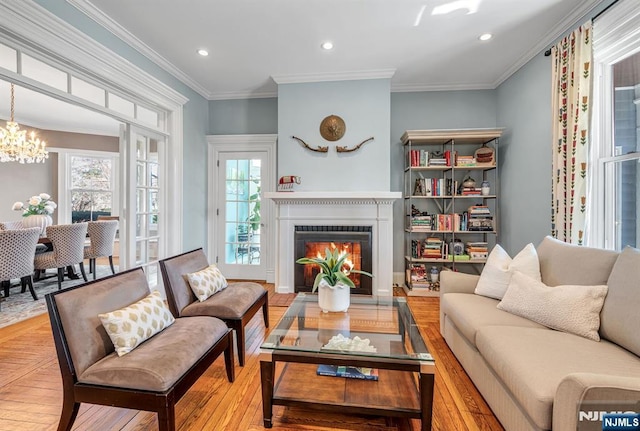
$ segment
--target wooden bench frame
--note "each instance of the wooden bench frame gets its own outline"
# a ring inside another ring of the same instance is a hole
[[[81,288],[104,280],[105,278],[89,282],[79,286],[46,295],[47,305],[53,333],[54,341],[63,381],[63,408],[57,431],[70,431],[78,413],[81,403],[86,403],[148,411],[157,413],[160,431],[175,431],[175,405],[189,389],[223,352],[227,377],[230,383],[235,380],[233,336],[231,329],[195,363],[191,366],[189,370],[175,382],[173,386],[165,391],[159,392],[95,385],[78,382],[71,355],[62,323],[55,300],[55,296],[70,290]],[[106,277],[111,278],[133,271],[142,269],[137,268]]]

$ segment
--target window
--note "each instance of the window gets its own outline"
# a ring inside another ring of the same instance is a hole
[[[637,183],[640,178],[640,137],[639,133],[640,115],[638,108],[640,101],[640,35],[635,34],[640,25],[640,12],[632,1],[623,0],[594,22],[594,64],[596,73],[594,79],[593,146],[590,157],[591,172],[588,202],[587,245],[619,250],[628,245],[636,247],[640,244],[640,228],[637,217],[640,200],[640,188]]]
[[[71,155],[69,164],[71,217],[73,223],[92,220],[96,220],[99,215],[107,216],[112,215],[114,204],[113,158],[92,156],[81,156]]]

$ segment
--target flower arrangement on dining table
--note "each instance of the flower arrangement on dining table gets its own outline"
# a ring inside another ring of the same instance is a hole
[[[50,195],[46,193],[41,193],[38,195],[32,196],[25,205],[23,202],[15,202],[13,205],[12,210],[19,211],[23,211],[22,216],[27,217],[33,215],[51,215],[57,207],[57,204],[52,200]]]

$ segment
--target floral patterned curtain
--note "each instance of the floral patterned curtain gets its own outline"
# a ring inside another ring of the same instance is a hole
[[[552,74],[553,153],[552,168],[553,177],[552,198],[552,236],[566,242],[582,245],[584,241],[584,232],[586,208],[587,173],[588,169],[587,163],[590,129],[591,86],[592,74],[592,29],[590,21],[561,40],[552,50],[554,64]]]

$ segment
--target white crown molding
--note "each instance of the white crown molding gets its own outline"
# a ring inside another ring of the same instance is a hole
[[[65,0],[70,4],[116,36],[186,85],[204,97],[209,98],[210,94],[207,89],[158,53],[114,20],[99,9],[88,0]]]
[[[380,69],[378,70],[356,71],[321,73],[297,74],[287,75],[272,75],[271,78],[278,84],[305,83],[353,80],[378,79],[390,79],[395,73],[396,69]]]
[[[266,98],[273,98],[278,96],[277,91],[269,92],[249,92],[246,91],[242,92],[230,92],[210,93],[208,100],[228,100],[243,99]]]
[[[491,84],[482,83],[468,84],[416,84],[400,84],[394,85],[392,82],[391,89],[391,93],[412,92],[441,91],[479,90],[492,90],[496,88]]]
[[[496,88],[509,78],[513,74],[521,68],[537,55],[544,51],[570,29],[570,26],[574,25],[579,19],[585,16],[597,6],[603,0],[589,0],[573,9],[569,15],[568,15],[548,32],[546,37],[542,39],[528,51],[526,52],[491,85]]]

